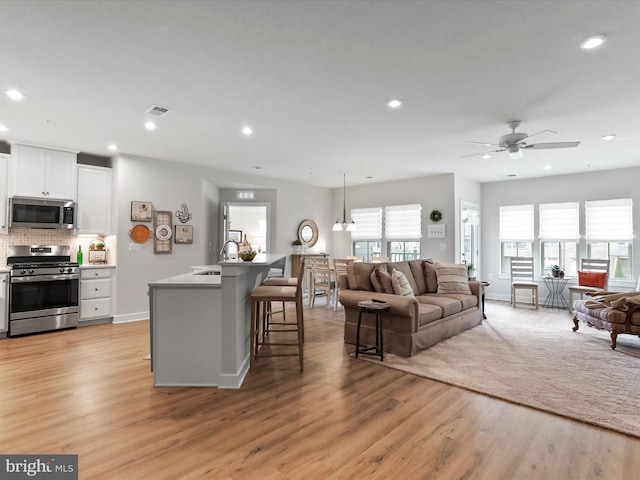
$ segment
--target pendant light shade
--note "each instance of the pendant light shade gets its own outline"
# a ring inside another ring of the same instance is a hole
[[[344,231],[342,230],[351,231],[355,231],[356,227],[355,223],[351,218],[348,222],[346,219],[346,178],[347,172],[342,172],[343,176],[343,216],[342,221],[338,220],[337,219],[333,226],[332,231]]]

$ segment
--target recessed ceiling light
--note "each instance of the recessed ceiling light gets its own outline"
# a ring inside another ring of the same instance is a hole
[[[491,155],[489,154],[486,154],[482,155],[483,160],[484,159],[488,159],[491,158]]]
[[[0,132],[7,132],[9,129],[9,127],[3,124],[0,124]]]
[[[602,45],[605,41],[605,36],[603,35],[597,35],[588,38],[582,42],[581,41],[580,47],[583,49],[587,50],[596,48]]]
[[[262,167],[260,166],[253,166],[252,168],[255,170],[262,170]]]
[[[402,100],[398,99],[393,99],[387,102],[387,106],[392,109],[396,109],[402,106]]]
[[[146,129],[151,131],[156,129],[157,127],[157,126],[154,122],[148,121],[144,124],[144,125]]]
[[[253,133],[253,129],[251,127],[247,126],[246,126],[241,129],[242,134],[243,134],[247,136],[251,135]]]
[[[614,134],[608,134],[601,137],[602,140],[609,141],[614,139],[616,135]]]
[[[548,164],[546,164],[542,167],[545,169],[547,169],[547,170],[552,168],[552,165]]]
[[[23,99],[25,97],[24,96],[20,91],[14,90],[10,90],[6,91],[7,96],[12,99],[18,101]]]
[[[108,144],[108,149],[112,151],[116,151],[118,148],[118,146],[114,144],[110,144],[109,146]]]

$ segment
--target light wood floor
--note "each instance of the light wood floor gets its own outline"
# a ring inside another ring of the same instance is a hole
[[[154,388],[145,355],[149,352],[148,322],[102,325],[0,341],[0,453],[46,454],[65,453],[79,454],[80,479],[348,479],[371,478],[400,479],[640,479],[640,440],[350,358],[353,347],[342,344],[342,313],[318,306],[305,310],[306,329],[305,372],[299,373],[296,357],[260,359],[239,390],[219,390],[211,388]],[[567,312],[518,308],[515,313],[507,303],[487,302],[487,315],[507,315],[518,321],[571,323]]]

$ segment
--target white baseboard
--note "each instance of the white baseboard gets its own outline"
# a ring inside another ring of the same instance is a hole
[[[140,312],[123,315],[117,315],[113,317],[113,323],[124,323],[145,320],[149,320],[149,311]]]

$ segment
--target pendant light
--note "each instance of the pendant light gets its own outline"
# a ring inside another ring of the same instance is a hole
[[[342,222],[337,219],[333,226],[332,231],[344,231],[342,230],[350,231],[354,231],[356,228],[355,223],[352,219],[347,222],[346,217],[346,178],[347,172],[341,172],[343,175],[343,215]]]

